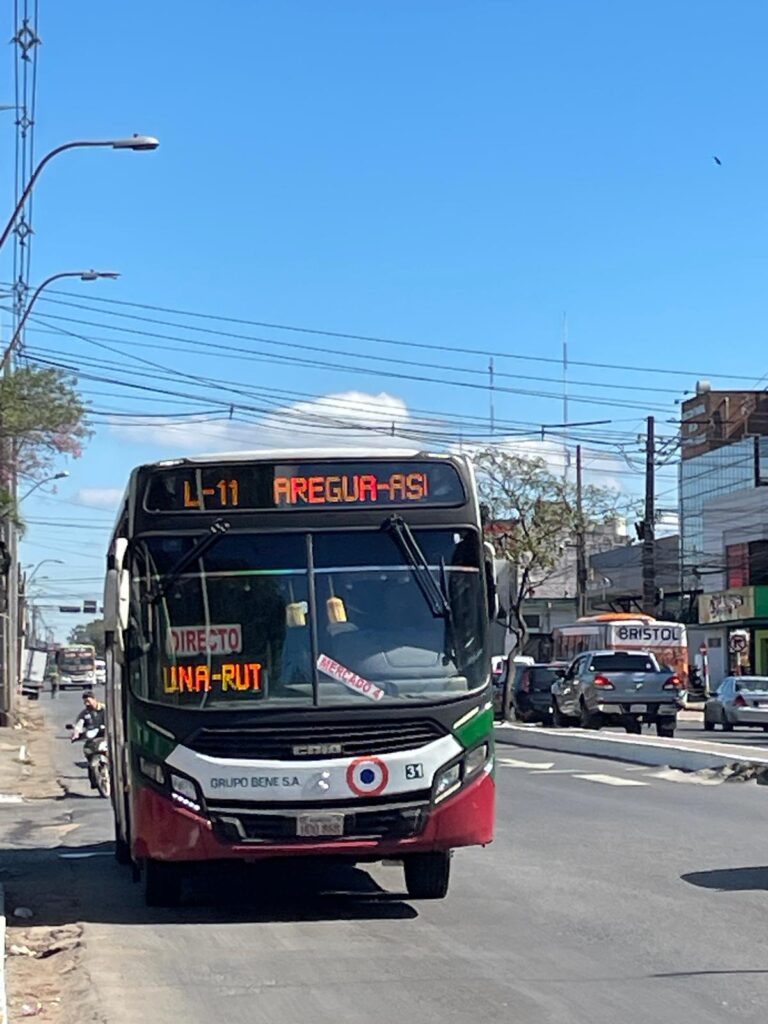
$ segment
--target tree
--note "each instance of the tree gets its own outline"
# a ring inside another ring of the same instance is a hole
[[[577,508],[575,484],[549,471],[543,459],[492,448],[479,452],[475,457],[479,494],[487,516],[486,537],[494,546],[497,556],[510,562],[514,570],[509,597],[509,626],[516,638],[516,650],[523,651],[529,633],[523,614],[524,602],[533,592],[561,569],[566,547],[573,544],[580,528],[585,531],[615,519],[615,492],[589,485],[583,488],[581,517]]]
[[[103,658],[105,654],[105,635],[104,620],[98,619],[85,624],[79,625],[72,629],[69,636],[69,642],[75,644],[88,644],[93,645],[96,651],[96,655]]]
[[[22,366],[9,375],[0,378],[0,450],[3,454],[0,464],[0,515],[16,517],[16,513],[11,496],[11,488],[14,472],[39,481],[51,473],[56,459],[63,454],[78,458],[82,453],[83,446],[91,433],[85,422],[85,406],[76,389],[74,378],[60,369]]]

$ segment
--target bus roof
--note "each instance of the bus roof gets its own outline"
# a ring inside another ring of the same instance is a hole
[[[642,613],[602,613],[597,615],[580,617],[575,622],[580,623],[620,622],[632,621],[653,622],[657,621],[655,617]]]
[[[413,458],[418,457],[448,459],[450,455],[433,453],[410,447],[373,449],[369,447],[352,446],[346,447],[311,448],[301,449],[259,449],[244,451],[206,453],[186,456],[145,464],[151,467],[162,468],[191,463],[204,463],[217,460],[240,461],[274,461],[305,460],[333,458],[363,458],[367,459],[408,457]]]

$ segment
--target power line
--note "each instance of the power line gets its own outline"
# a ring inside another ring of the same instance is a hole
[[[58,326],[54,326],[54,331],[89,342],[93,340],[89,337],[75,332],[72,332]],[[130,354],[113,347],[100,345],[99,347],[104,347],[126,358],[131,358]],[[211,380],[208,378],[201,378],[196,375],[185,374],[186,377],[199,383],[207,383]],[[175,377],[179,375],[179,371],[175,371],[167,367],[163,367],[163,372],[174,376]],[[460,382],[444,381],[443,379],[439,379],[435,382],[440,383],[456,384],[460,387],[463,383],[468,386],[467,382]],[[543,392],[533,392],[538,397],[552,397]],[[49,354],[52,350],[40,349],[42,350],[35,350],[44,354]],[[368,372],[368,369],[363,370],[360,368],[352,368],[355,370],[361,372]],[[376,407],[376,411],[379,418],[381,415],[381,411],[379,407]],[[141,360],[140,361],[149,363],[149,365],[158,366],[158,364],[150,363],[149,361]],[[317,400],[318,396],[307,396],[311,399]],[[269,361],[267,358],[266,360],[255,357],[257,361]],[[89,365],[94,365],[95,361],[89,359]],[[345,427],[349,428],[350,424],[346,421],[344,422]],[[215,353],[218,354],[219,348],[214,346]],[[297,361],[290,358],[289,363],[294,363]],[[457,417],[453,414],[451,414],[451,419],[456,419]],[[185,342],[189,339],[175,339]],[[585,402],[591,402],[591,399],[584,399]],[[627,403],[618,403],[614,402],[612,404],[619,404],[624,405]],[[200,344],[202,343],[192,341],[193,344]],[[123,342],[126,344],[138,344],[136,343]],[[611,404],[610,399],[605,401],[609,404]],[[263,392],[265,389],[261,388],[259,392]],[[610,431],[605,431],[606,434],[610,434]],[[324,368],[329,368],[324,364],[323,363]],[[323,396],[324,400],[329,396]],[[415,410],[409,410],[409,414]],[[338,367],[341,369],[346,369],[343,367]],[[223,384],[226,382],[217,382]],[[285,411],[282,408],[281,413]],[[185,352],[188,350],[180,350]],[[59,354],[58,352],[53,354]]]
[[[224,337],[250,341],[282,348],[291,348],[318,354],[333,354],[355,359],[363,359],[373,362],[391,364],[391,356],[381,356],[313,345],[308,345],[200,327],[152,318],[119,314],[123,317],[146,323],[203,333],[218,338]],[[183,341],[187,344],[220,351],[249,355],[253,354],[253,349],[210,343],[105,323],[48,313],[47,318],[81,325],[169,340]],[[486,377],[488,372],[485,368],[465,367],[410,360],[400,358],[397,363],[420,368],[438,369]],[[637,385],[599,381],[571,380],[570,385],[593,387],[602,387],[637,392]],[[559,382],[554,378],[514,373],[495,370],[496,377],[554,384]],[[50,303],[68,306],[88,311],[101,312],[83,303],[65,302],[47,297]],[[680,395],[680,389],[646,385],[643,391],[675,395]]]
[[[482,348],[470,348],[453,345],[438,344],[314,328],[183,310],[146,303],[138,303],[95,295],[92,300],[104,307],[118,307],[131,308],[189,318],[248,326],[386,345],[456,353],[475,356],[521,360],[553,364],[559,367],[563,364],[561,358],[526,355]],[[569,365],[582,366],[599,369],[612,369],[627,372],[652,373],[685,377],[689,380],[692,376],[735,380],[745,380],[749,378],[710,372],[661,368],[569,359]],[[46,296],[58,295],[78,300],[78,294],[56,289],[49,289]]]
[[[251,362],[275,363],[279,365],[300,366],[332,372],[339,371],[356,374],[383,376],[388,378],[474,389],[488,393],[492,391],[561,401],[561,396],[557,393],[495,385],[398,372],[394,370],[339,364],[323,359],[313,360],[302,357],[237,350],[230,346],[208,344],[171,335],[97,323],[49,314],[34,314],[33,321],[40,323],[58,320],[83,326],[108,327],[106,329],[168,341],[180,341],[187,345],[204,346],[215,354],[228,350],[232,357]],[[574,397],[573,400],[582,404],[631,409],[647,409],[649,404],[597,395],[593,397]],[[400,359],[398,365],[444,370],[452,373],[485,376],[485,371]],[[341,353],[348,358],[375,360],[391,367],[392,360],[382,357],[349,353]],[[527,377],[511,374],[503,374],[507,378],[555,382],[548,378]],[[88,335],[77,335],[84,340],[101,347],[106,347]],[[131,347],[150,347],[134,341],[122,341]],[[153,362],[134,355],[137,361],[156,366]],[[189,355],[188,349],[171,349],[166,346],[166,351],[179,351]],[[656,404],[653,409],[664,413],[667,408]],[[600,387],[598,382],[581,382],[587,386]],[[636,392],[636,388],[622,385],[615,386]]]

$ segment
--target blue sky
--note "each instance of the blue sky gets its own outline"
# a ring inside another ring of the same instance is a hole
[[[580,430],[596,480],[607,475],[633,495],[640,484],[637,438],[647,412],[656,413],[662,432],[674,434],[675,400],[703,374],[722,384],[751,385],[768,370],[764,333],[766,320],[768,145],[764,129],[766,6],[757,2],[696,4],[453,0],[291,0],[106,4],[41,2],[37,154],[65,140],[148,132],[162,139],[157,153],[72,152],[50,165],[35,194],[32,279],[81,265],[120,270],[121,281],[68,286],[88,310],[41,302],[27,344],[117,383],[80,381],[94,409],[95,439],[56,494],[29,497],[24,562],[60,556],[67,564],[40,569],[50,594],[96,595],[112,510],[107,506],[134,464],[185,451],[291,438],[260,419],[261,397],[347,395],[320,408],[348,421],[381,408],[401,425],[429,412],[455,434],[459,416],[488,420],[487,356],[402,348],[145,312],[177,324],[172,328],[122,320],[103,299],[496,353],[497,383],[532,394],[496,393],[496,419],[526,425],[562,422],[561,371],[557,364],[510,357],[560,358],[565,310],[571,360],[639,366],[642,372],[572,365],[570,420],[612,422]],[[225,343],[284,356],[283,362],[235,360],[230,352],[192,351],[190,325],[248,335]],[[226,394],[218,380],[249,391],[237,397],[239,423],[203,422],[184,429],[146,418],[209,410]],[[662,472],[662,501],[674,505],[674,473]],[[13,154],[12,116],[0,114],[7,156]],[[130,393],[129,379],[158,386],[161,394]],[[3,82],[12,99],[12,48],[7,47]],[[51,331],[62,327],[117,350]],[[132,326],[183,340],[129,334]],[[10,211],[13,181],[6,172],[3,188]],[[316,355],[288,347],[297,342],[318,347]],[[93,364],[104,359],[120,364],[120,373]],[[60,631],[76,620],[48,616]],[[3,253],[5,280],[11,275],[10,248]],[[399,372],[443,382],[384,376]],[[129,412],[121,428],[108,415]],[[297,354],[325,365],[297,365]]]

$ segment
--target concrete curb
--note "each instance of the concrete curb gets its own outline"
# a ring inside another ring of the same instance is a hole
[[[7,955],[6,946],[5,889],[0,883],[0,1024],[8,1024],[5,968]]]
[[[552,729],[511,725],[496,726],[495,735],[497,745],[508,745],[610,759],[645,765],[675,768],[687,771],[696,771],[737,765],[768,769],[768,750],[713,742],[690,740],[683,741],[592,732],[576,728]]]

